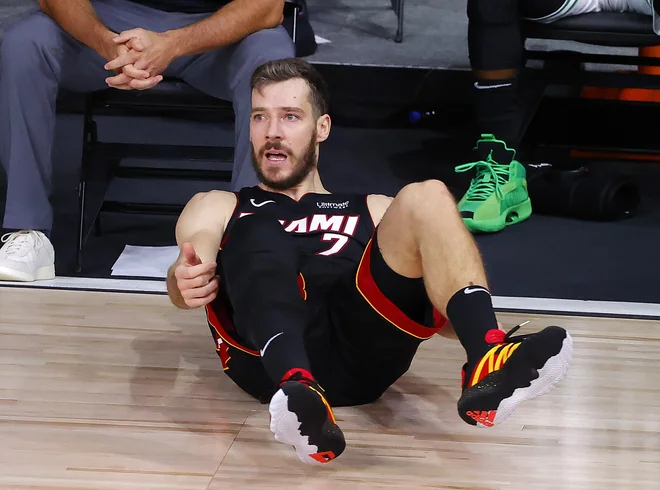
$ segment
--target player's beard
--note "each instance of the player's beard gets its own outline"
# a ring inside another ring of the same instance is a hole
[[[290,149],[280,143],[268,144],[264,145],[256,155],[254,145],[252,145],[252,155],[253,167],[260,182],[273,189],[283,191],[294,187],[300,184],[317,166],[316,151],[316,142],[317,134],[315,130],[310,139],[309,145],[302,151],[300,155],[294,155]],[[287,158],[291,163],[291,173],[283,178],[270,179],[262,170],[260,164],[266,152],[272,150],[276,150],[286,152]]]

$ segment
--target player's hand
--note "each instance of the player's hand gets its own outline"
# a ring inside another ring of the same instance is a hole
[[[195,308],[204,306],[214,300],[217,294],[219,283],[219,279],[216,275],[216,263],[203,263],[190,243],[184,243],[182,249],[185,259],[175,268],[174,275],[177,282],[177,286],[186,305],[191,308]]]

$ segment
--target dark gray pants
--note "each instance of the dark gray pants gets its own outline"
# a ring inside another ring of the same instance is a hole
[[[73,91],[86,92],[107,88],[105,78],[113,73],[104,70],[105,60],[94,51],[75,40],[42,12],[36,12],[9,28],[0,46],[0,159],[8,175],[7,201],[3,226],[7,228],[52,230],[53,212],[50,202],[52,170],[51,155],[54,135],[56,99],[59,86]],[[231,188],[235,190],[257,184],[257,179],[251,164],[251,144],[249,140],[249,126],[251,107],[250,77],[256,67],[269,60],[293,57],[295,48],[283,26],[254,33],[237,44],[211,52],[175,60],[163,75],[180,78],[200,90],[212,96],[232,101],[236,116],[235,129],[235,155]],[[138,27],[158,32],[183,27],[204,18],[208,14],[183,14],[158,11],[126,0],[91,0],[98,16],[114,33]]]

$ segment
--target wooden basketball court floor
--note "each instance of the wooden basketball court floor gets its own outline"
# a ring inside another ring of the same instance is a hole
[[[380,401],[368,406],[336,409],[337,417],[349,443],[345,454],[328,466],[312,467],[300,463],[292,449],[274,441],[268,427],[268,409],[243,394],[223,373],[201,310],[181,311],[170,305],[165,295],[19,288],[0,288],[0,489],[170,490],[269,489],[566,489],[660,489],[660,322],[648,320],[505,314],[499,316],[507,329],[523,320],[532,320],[520,332],[529,332],[556,323],[570,330],[575,340],[574,362],[565,381],[549,395],[526,403],[503,425],[490,429],[473,428],[462,422],[455,411],[463,353],[459,343],[437,337],[425,343],[411,369]]]

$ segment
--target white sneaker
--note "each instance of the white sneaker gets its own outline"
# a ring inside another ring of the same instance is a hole
[[[0,250],[0,280],[31,282],[37,280],[46,280],[55,278],[54,255],[54,250],[50,241],[42,232],[29,230],[20,230],[22,231],[4,234],[0,240],[4,244]]]

